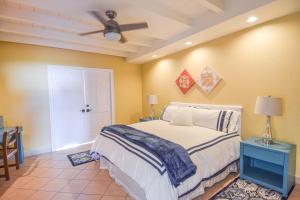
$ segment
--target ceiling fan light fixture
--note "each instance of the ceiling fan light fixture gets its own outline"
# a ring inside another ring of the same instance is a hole
[[[112,41],[119,41],[121,38],[121,34],[116,32],[108,32],[104,34],[104,37],[109,40]]]

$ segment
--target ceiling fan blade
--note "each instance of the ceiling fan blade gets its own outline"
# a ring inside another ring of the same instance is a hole
[[[118,41],[121,43],[126,43],[127,41],[127,40],[122,33],[120,33],[121,35],[121,39]]]
[[[141,23],[125,24],[119,26],[121,32],[122,31],[129,31],[133,30],[140,29],[148,28],[148,24],[145,22],[143,22]]]
[[[83,36],[92,34],[99,33],[103,32],[105,30],[99,30],[95,31],[87,32],[83,33],[79,33],[79,35]]]
[[[96,11],[90,11],[88,12],[92,15],[105,26],[106,26],[107,22],[106,24],[107,20]]]

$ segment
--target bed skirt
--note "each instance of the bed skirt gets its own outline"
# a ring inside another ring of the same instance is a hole
[[[123,187],[128,194],[134,199],[137,200],[146,200],[146,196],[145,193],[141,187],[131,178],[119,169],[119,168],[103,157],[100,157],[100,168],[103,169],[107,169],[109,172],[110,176],[114,179],[116,183]],[[187,194],[179,198],[179,200],[190,200],[195,198],[205,193],[205,188],[213,186],[216,183],[223,180],[232,172],[238,172],[239,164],[238,160],[229,165],[223,169],[210,179],[203,181],[195,188]]]

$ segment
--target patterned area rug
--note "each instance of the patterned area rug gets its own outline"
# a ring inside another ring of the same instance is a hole
[[[88,150],[86,151],[73,154],[67,155],[68,159],[69,159],[73,166],[77,166],[83,164],[94,161],[94,160],[90,154],[90,151]]]
[[[210,200],[281,200],[286,199],[281,196],[281,194],[277,192],[256,184],[255,183],[251,183],[247,181],[237,178],[227,186],[224,188],[219,192],[217,194],[210,198]]]

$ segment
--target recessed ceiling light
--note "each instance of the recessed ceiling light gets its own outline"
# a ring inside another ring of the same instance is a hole
[[[191,45],[192,43],[193,42],[189,41],[184,44],[188,45]]]
[[[251,16],[247,18],[247,22],[249,23],[253,23],[257,21],[259,19],[255,16]]]
[[[152,55],[152,58],[156,58],[158,56],[156,55]]]

